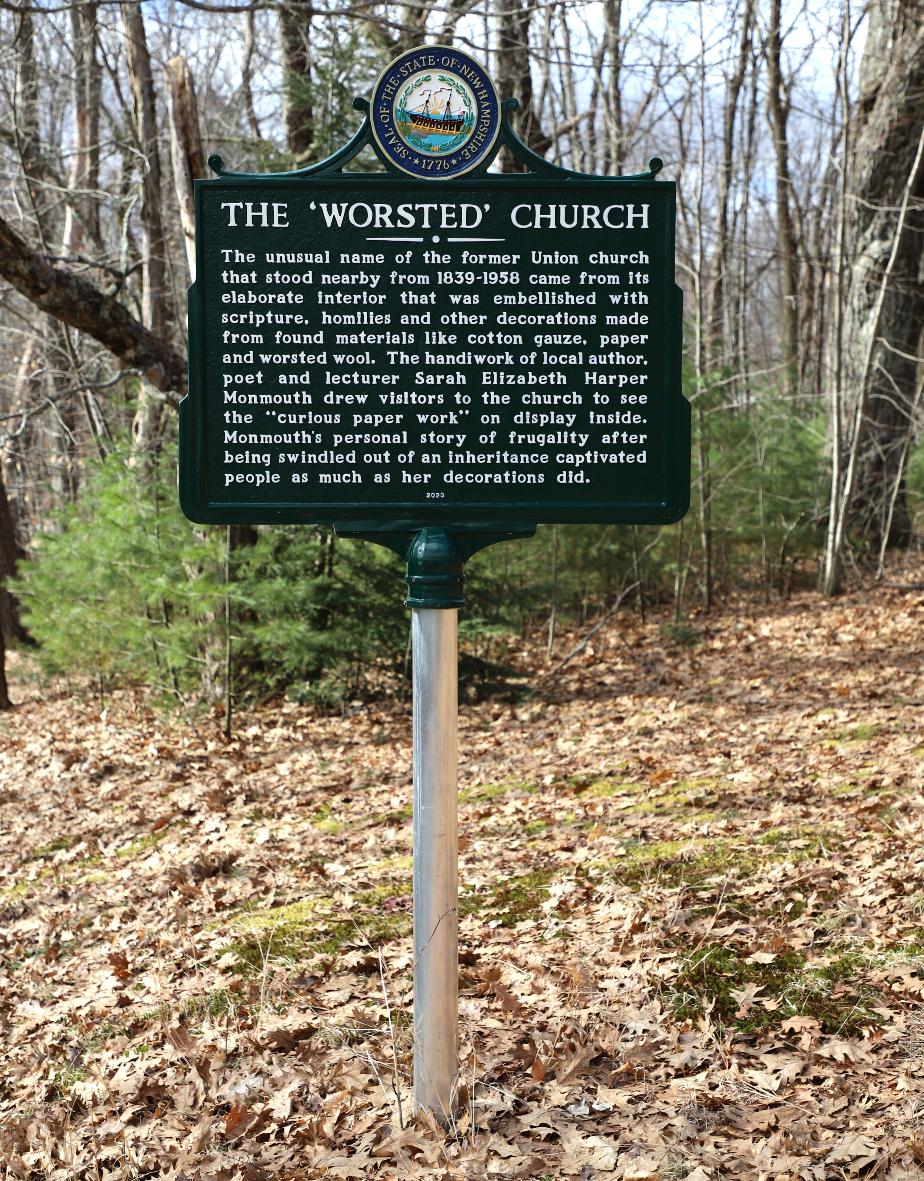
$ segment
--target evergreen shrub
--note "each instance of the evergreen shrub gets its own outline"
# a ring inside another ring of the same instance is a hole
[[[32,558],[23,564],[17,588],[42,669],[49,674],[89,674],[104,684],[120,681],[148,684],[159,694],[194,705],[223,695],[226,647],[230,639],[234,693],[260,697],[289,687],[298,697],[332,703],[383,687],[389,670],[403,667],[407,628],[399,559],[379,547],[335,539],[326,528],[272,527],[250,532],[249,543],[228,551],[228,529],[194,526],[181,515],[176,497],[176,446],[166,445],[152,470],[133,465],[125,444],[87,472],[80,498],[60,514],[51,530],[37,537]]]
[[[166,445],[152,468],[133,464],[127,442],[86,473],[81,494],[35,542],[33,557],[23,565],[18,585],[27,626],[39,644],[38,659],[48,674],[89,673],[102,683],[133,681],[189,705],[222,697],[229,649],[233,696],[254,698],[281,693],[330,705],[401,688],[406,671],[409,619],[403,603],[402,563],[383,547],[336,538],[327,527],[283,526],[233,530],[192,526],[180,513],[175,489],[176,446]],[[643,594],[627,596],[626,605],[683,599],[688,569],[693,575],[685,601],[693,599],[702,562],[697,480],[688,520],[665,528],[593,525],[542,526],[532,540],[496,545],[469,563],[460,635],[475,659],[505,659],[506,636],[548,624],[553,610],[564,625],[598,615],[640,576]],[[766,393],[747,407],[729,406],[707,391],[704,416],[693,414],[708,434],[709,486],[716,589],[727,590],[751,581],[784,587],[796,556],[811,561],[817,553],[823,504],[823,423]],[[920,458],[915,454],[908,477],[912,493],[920,481]]]

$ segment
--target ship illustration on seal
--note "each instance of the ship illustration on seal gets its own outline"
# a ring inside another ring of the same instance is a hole
[[[407,119],[411,127],[422,134],[455,135],[461,131],[465,122],[463,113],[454,114],[451,109],[451,92],[446,99],[445,106],[441,111],[437,109],[439,96],[443,91],[449,89],[444,87],[435,92],[429,91],[425,92],[424,104],[415,109],[407,112]]]
[[[397,130],[402,139],[414,149],[435,155],[451,151],[461,145],[470,137],[475,125],[475,101],[470,88],[460,79],[444,73],[425,73],[412,78],[399,97],[396,105],[395,120]]]
[[[415,178],[439,181],[457,177],[485,166],[493,158],[501,126],[501,104],[495,85],[482,65],[460,49],[439,44],[409,49],[385,67],[374,86],[369,107],[369,120],[375,147],[381,159],[392,168]]]

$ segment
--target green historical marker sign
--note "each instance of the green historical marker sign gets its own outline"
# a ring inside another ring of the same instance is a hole
[[[190,393],[181,406],[181,502],[186,515],[199,522],[384,522],[397,529],[484,523],[597,522],[667,523],[683,516],[689,501],[689,408],[680,389],[681,296],[674,282],[675,186],[648,173],[639,178],[590,178],[553,167],[518,145],[537,171],[515,175],[466,174],[435,183],[406,176],[375,140],[388,174],[351,174],[340,171],[369,130],[329,163],[282,176],[223,175],[196,185],[197,279],[190,293]],[[427,107],[427,74],[419,71],[395,92]],[[425,132],[406,116],[411,143]]]
[[[204,523],[332,523],[338,532],[379,542],[405,556],[413,630],[414,736],[414,1103],[448,1120],[457,1102],[457,622],[467,557],[497,541],[530,535],[540,522],[667,523],[681,518],[689,503],[690,414],[680,388],[681,298],[674,281],[675,186],[655,180],[660,161],[639,177],[589,177],[547,164],[514,135],[490,77],[478,63],[453,47],[431,46],[408,51],[382,71],[358,135],[329,161],[287,175],[250,176],[227,173],[216,156],[210,161],[219,178],[196,184],[197,277],[189,298],[190,391],[180,406],[180,496],[187,516]],[[529,168],[525,175],[490,175],[486,171],[502,143]],[[346,173],[343,166],[369,144],[387,171],[375,175]]]

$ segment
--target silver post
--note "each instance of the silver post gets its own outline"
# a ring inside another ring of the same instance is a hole
[[[445,1122],[453,1113],[458,1065],[458,948],[457,721],[458,697],[457,608],[413,609],[413,887],[414,935],[414,1106],[431,1111]]]

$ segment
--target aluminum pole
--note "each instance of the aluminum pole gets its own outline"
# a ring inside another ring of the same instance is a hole
[[[457,726],[458,694],[457,609],[416,609],[412,612],[413,662],[413,863],[414,963],[414,1101],[417,1108],[430,1110],[444,1122],[454,1113],[458,1067],[458,865]]]

